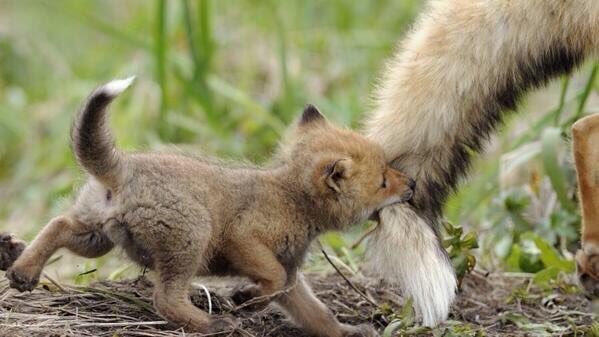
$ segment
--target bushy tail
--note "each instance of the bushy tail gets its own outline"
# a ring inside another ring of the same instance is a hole
[[[113,139],[110,130],[107,126],[106,109],[113,99],[130,86],[135,77],[130,77],[122,80],[114,80],[98,88],[92,92],[75,121],[71,134],[73,151],[78,161],[85,170],[107,187],[117,189],[122,184],[123,176],[123,161],[122,154],[115,148]]]

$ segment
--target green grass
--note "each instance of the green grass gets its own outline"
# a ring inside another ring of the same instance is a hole
[[[69,149],[69,126],[84,97],[97,85],[111,79],[135,74],[139,78],[134,88],[115,103],[111,122],[121,149],[154,149],[173,142],[183,148],[236,159],[245,158],[260,163],[268,159],[285,129],[307,103],[315,103],[333,121],[356,128],[371,104],[369,100],[376,79],[398,41],[422,6],[421,1],[299,1],[282,3],[274,1],[97,1],[28,1],[8,0],[0,3],[0,229],[12,230],[29,240],[49,218],[67,208],[82,177]],[[448,203],[445,216],[456,226],[463,226],[448,240],[454,261],[471,267],[475,233],[481,248],[474,250],[480,268],[539,272],[556,266],[547,264],[547,253],[571,262],[568,252],[576,248],[579,219],[573,172],[568,152],[569,125],[579,117],[598,110],[597,64],[587,64],[575,75],[558,80],[519,107],[522,114],[510,119],[483,159],[476,159],[472,177]],[[353,250],[349,247],[361,229],[346,235],[328,235],[322,240],[346,266],[355,272],[363,254],[363,246]],[[504,186],[500,164],[502,156],[536,142],[542,146],[516,158],[528,172],[514,186]],[[74,273],[84,272],[86,268],[98,268],[97,275],[120,275],[127,269],[112,256],[78,268]],[[544,214],[536,209],[555,196],[558,201]],[[323,259],[315,258],[310,268],[317,270]],[[531,239],[529,231],[539,234]]]

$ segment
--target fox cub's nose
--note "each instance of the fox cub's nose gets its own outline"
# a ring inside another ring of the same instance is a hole
[[[409,178],[407,186],[412,190],[414,190],[416,185],[416,181],[414,179],[410,178]]]
[[[408,189],[401,195],[401,199],[403,203],[404,202],[408,201],[413,197],[414,191],[416,184],[415,180],[411,178],[408,178],[407,185]]]

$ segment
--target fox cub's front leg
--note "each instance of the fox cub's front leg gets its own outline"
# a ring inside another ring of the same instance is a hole
[[[375,337],[380,335],[369,325],[365,324],[354,326],[339,323],[332,312],[319,300],[315,296],[301,273],[297,273],[290,281],[292,287],[286,292],[276,299],[277,303],[285,310],[295,323],[307,330],[310,334],[320,337]]]
[[[588,294],[595,297],[599,297],[599,114],[595,114],[579,120],[572,126],[573,151],[576,167],[579,189],[580,200],[582,211],[582,229],[581,238],[582,248],[576,255],[578,276],[581,284]]]

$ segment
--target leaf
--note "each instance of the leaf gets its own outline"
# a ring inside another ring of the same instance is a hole
[[[108,276],[108,280],[109,280],[113,281],[121,278],[125,271],[129,269],[131,266],[131,264],[129,263],[118,268],[114,271]]]
[[[503,195],[503,205],[515,227],[516,241],[518,233],[529,230],[533,227],[523,214],[527,210],[531,203],[531,197],[524,190],[513,188]]]
[[[462,242],[462,246],[465,248],[472,249],[479,248],[476,234],[473,232],[468,232],[463,238]]]
[[[505,235],[500,237],[498,241],[495,241],[494,249],[494,253],[498,256],[503,259],[508,259],[512,249],[513,237],[510,235]]]
[[[395,319],[384,329],[382,337],[392,337],[394,332],[402,327],[402,321],[399,319]]]
[[[572,122],[576,121],[578,118],[582,117],[587,100],[592,90],[593,85],[599,69],[599,63],[595,63],[590,74],[586,84],[581,94],[579,99],[579,103],[574,117]]]
[[[97,276],[97,268],[93,267],[92,266],[92,262],[88,261],[86,261],[83,265],[83,271],[75,276],[74,282],[78,285],[87,284],[91,283]]]
[[[359,267],[351,251],[345,246],[340,248],[342,253],[345,257],[347,261],[350,268],[356,273],[359,271]]]
[[[211,74],[207,79],[208,87],[216,93],[240,105],[246,110],[248,115],[247,117],[265,124],[272,128],[273,131],[280,135],[284,133],[286,127],[280,119],[270,113],[254,100],[246,93],[220,78]]]
[[[533,280],[537,285],[542,286],[549,286],[551,280],[552,280],[556,279],[559,274],[560,270],[556,267],[554,266],[550,266],[536,273],[534,277],[533,276]]]
[[[504,322],[508,321],[513,323],[521,330],[524,332],[528,332],[535,336],[553,336],[560,333],[563,333],[569,328],[556,325],[549,322],[539,323],[531,323],[529,319],[517,313],[512,312],[501,315],[501,320]]]
[[[540,258],[538,253],[534,253],[526,250],[523,250],[520,256],[518,261],[520,270],[524,272],[535,273],[543,269],[545,266]]]
[[[519,249],[518,258],[517,260],[512,262],[517,262],[518,266],[518,270],[525,272],[531,273],[535,273],[545,268],[545,266],[540,258],[541,251],[537,248],[533,241],[527,237],[525,234],[530,232],[526,232],[522,238],[518,244]]]
[[[402,320],[403,324],[404,327],[408,327],[413,325],[415,321],[415,313],[413,307],[413,300],[414,299],[410,298],[406,302],[402,308],[400,312],[400,316]]]
[[[570,273],[574,272],[575,266],[574,261],[570,261],[565,259],[561,257],[557,251],[537,235],[532,233],[525,233],[526,236],[533,240],[538,249],[541,251],[540,258],[543,263],[548,267],[554,267],[561,271],[565,272]]]
[[[530,196],[525,193],[519,189],[510,189],[504,199],[504,205],[505,209],[509,212],[521,212],[525,210],[531,203]]]
[[[567,180],[565,174],[560,165],[557,155],[561,140],[561,130],[557,128],[548,128],[543,132],[542,139],[542,158],[545,171],[549,178],[552,186],[556,194],[561,205],[568,210],[572,211],[576,209],[575,206],[568,196],[567,189],[565,184]]]
[[[332,249],[334,250],[337,255],[342,255],[342,249],[348,246],[347,242],[341,234],[337,232],[329,232],[327,233],[326,233],[320,237],[321,242],[325,243],[327,245]]]
[[[534,142],[530,143],[527,143],[509,152],[502,155],[501,158],[501,170],[502,174],[506,174],[510,173],[514,170],[523,165],[529,162],[534,158],[541,153],[541,144],[538,142]]]
[[[464,276],[467,271],[468,267],[468,263],[466,255],[460,254],[451,259],[453,265],[457,276],[460,277]]]

